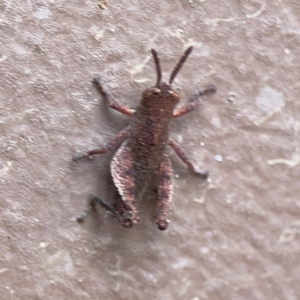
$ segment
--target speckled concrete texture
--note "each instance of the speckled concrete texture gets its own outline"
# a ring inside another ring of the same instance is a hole
[[[275,0],[223,1],[212,0],[108,1],[105,11],[98,6],[97,1],[31,0],[20,2],[5,0],[0,2],[0,188],[1,192],[0,213],[0,299],[79,299],[83,299],[244,300],[300,300],[300,150],[299,146],[300,86],[300,1]],[[91,81],[95,75],[101,76],[104,86],[118,101],[132,107],[137,105],[142,91],[155,83],[155,71],[149,49],[156,48],[160,57],[165,79],[183,52],[191,44],[195,49],[173,85],[181,89],[183,103],[206,83],[214,83],[219,91],[213,97],[202,100],[197,111],[172,122],[171,135],[185,150],[199,168],[210,169],[210,181],[203,182],[189,173],[172,149],[168,150],[175,172],[175,189],[169,231],[158,231],[153,218],[155,203],[151,190],[140,206],[142,223],[129,230],[124,229],[110,216],[100,209],[89,217],[82,226],[74,220],[85,209],[89,193],[97,195],[109,204],[113,203],[114,191],[109,172],[110,153],[74,165],[71,161],[73,154],[98,147],[127,124],[127,118],[106,107]]]

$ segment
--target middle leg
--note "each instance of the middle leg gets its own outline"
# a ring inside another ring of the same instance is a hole
[[[121,131],[107,142],[105,146],[99,149],[94,149],[90,151],[83,155],[77,155],[73,156],[72,160],[75,161],[77,161],[90,156],[97,154],[103,154],[108,152],[112,150],[116,147],[129,136],[129,129],[128,127]]]
[[[209,172],[207,171],[202,171],[196,170],[196,169],[190,160],[187,156],[185,152],[181,149],[179,145],[173,141],[174,140],[169,139],[167,144],[173,148],[173,149],[179,157],[188,167],[190,171],[194,174],[199,176],[203,179],[207,179],[209,175]]]

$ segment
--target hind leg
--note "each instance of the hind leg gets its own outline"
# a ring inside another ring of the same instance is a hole
[[[94,149],[90,151],[83,155],[77,155],[73,156],[72,160],[75,162],[81,160],[81,159],[89,157],[93,155],[99,154],[103,154],[111,151],[114,149],[124,141],[129,135],[129,128],[127,127],[121,131],[116,135],[106,142],[106,143],[103,147],[98,149]]]
[[[113,180],[118,192],[118,197],[114,208],[110,207],[106,204],[99,198],[95,196],[90,196],[90,201],[87,208],[83,214],[77,218],[78,222],[82,223],[86,217],[90,212],[93,209],[98,205],[99,205],[116,218],[123,227],[128,228],[132,227],[132,225],[137,224],[140,220],[136,204],[135,191],[135,181],[133,169],[133,161],[131,153],[129,149],[125,143],[116,153],[112,160],[111,165],[111,173]]]
[[[93,210],[95,210],[97,205],[101,206],[102,207],[108,212],[117,218],[119,218],[118,217],[117,213],[106,204],[99,198],[97,196],[91,195],[90,195],[88,204],[86,210],[79,216],[76,219],[78,223],[83,223],[85,219],[90,213]]]
[[[121,218],[120,222],[122,226],[127,227],[139,223],[140,219],[137,208],[136,203],[136,199],[135,178],[133,168],[133,160],[130,149],[126,144],[123,144],[117,152],[113,158],[111,164],[111,174],[115,185],[118,191],[120,197],[117,201],[115,205],[115,209],[118,214]]]
[[[157,203],[155,217],[157,225],[159,230],[166,230],[169,222],[168,218],[170,206],[172,200],[173,192],[173,172],[172,168],[171,163],[167,155],[164,155],[163,159],[159,167],[157,179],[158,180],[157,185]]]
[[[89,201],[87,208],[82,215],[78,216],[76,219],[78,223],[83,223],[85,219],[93,209],[94,211],[98,205],[105,209],[106,211],[118,220],[123,227],[128,228],[132,227],[132,222],[124,217],[125,214],[124,211],[120,211],[120,208],[119,208],[115,210],[110,207],[99,198],[97,196],[91,195],[90,194]]]

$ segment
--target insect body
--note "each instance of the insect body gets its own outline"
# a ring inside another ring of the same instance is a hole
[[[199,97],[205,95],[212,94],[216,91],[214,85],[209,85],[202,91],[189,103],[178,108],[176,106],[180,99],[179,93],[172,89],[172,83],[187,58],[192,51],[192,47],[189,47],[178,62],[171,74],[168,83],[161,82],[162,74],[157,52],[152,48],[152,53],[156,67],[157,79],[156,85],[144,91],[139,105],[136,110],[129,109],[113,100],[109,94],[104,91],[99,78],[95,78],[93,82],[108,105],[112,108],[131,117],[129,126],[120,132],[114,137],[102,148],[92,150],[84,155],[73,157],[73,161],[77,161],[83,158],[98,154],[106,153],[114,149],[122,143],[113,158],[110,166],[112,178],[118,192],[118,196],[114,208],[109,207],[99,198],[91,195],[88,210],[77,220],[82,222],[89,212],[96,204],[101,206],[115,216],[123,227],[129,228],[140,221],[137,204],[145,195],[155,174],[157,189],[157,201],[155,215],[157,225],[160,230],[166,230],[168,226],[168,216],[173,193],[173,173],[170,160],[164,152],[167,145],[171,146],[184,163],[188,166],[190,171],[204,179],[208,177],[208,172],[197,171],[182,149],[169,137],[169,124],[172,119],[183,115],[196,109]]]

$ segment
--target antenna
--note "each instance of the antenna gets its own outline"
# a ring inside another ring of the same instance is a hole
[[[158,87],[161,81],[162,75],[160,63],[157,52],[155,51],[157,50],[151,49],[151,53],[152,53],[156,69],[157,77],[156,87],[157,85]]]
[[[184,63],[190,54],[192,52],[193,48],[191,45],[184,53],[173,70],[170,76],[169,83],[170,85],[173,82],[176,76],[182,67]]]

